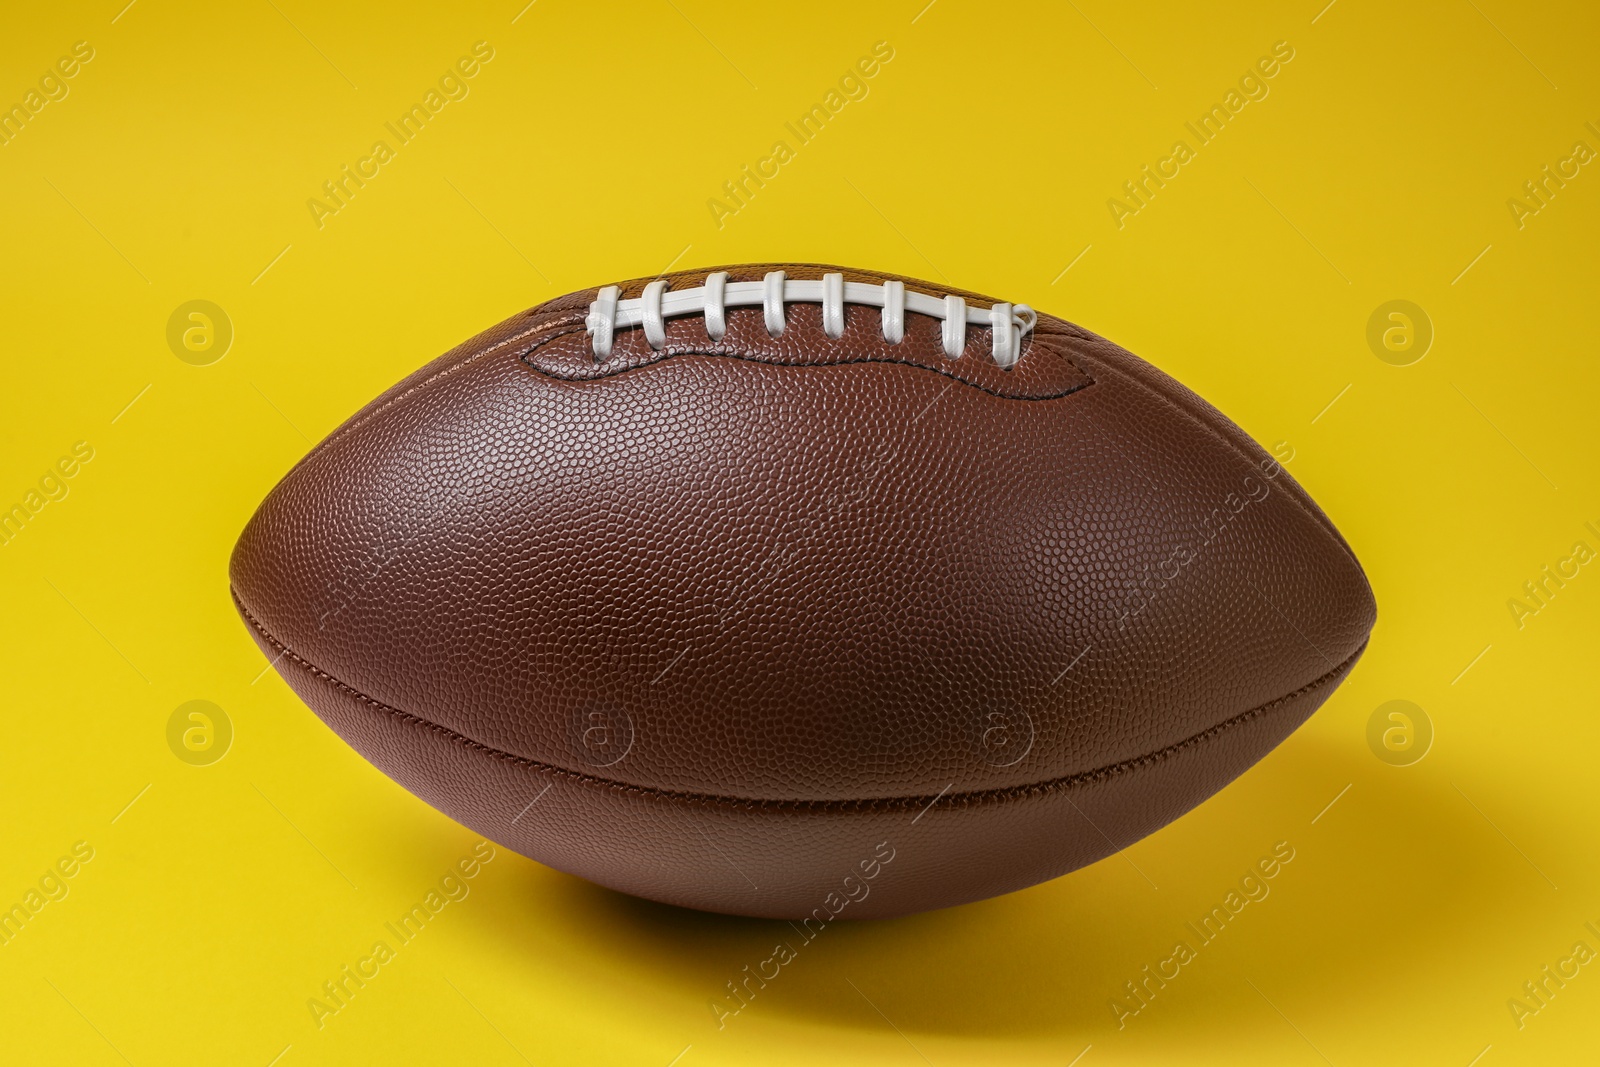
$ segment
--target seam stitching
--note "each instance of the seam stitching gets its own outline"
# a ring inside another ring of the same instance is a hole
[[[1052,351],[1066,362],[1084,380],[1062,391],[1040,396],[1020,396],[1004,393],[937,367],[902,360],[873,358],[840,360],[824,363],[794,363],[755,358],[732,351],[705,351],[695,348],[679,351],[652,353],[653,358],[633,366],[589,377],[562,375],[535,364],[532,357],[543,347],[581,331],[575,326],[557,332],[539,341],[518,357],[522,362],[538,373],[553,380],[581,384],[621,377],[650,368],[673,358],[684,356],[698,356],[730,359],[762,366],[807,370],[831,367],[882,364],[897,365],[933,373],[999,399],[1033,402],[1061,399],[1096,384],[1095,379],[1076,363],[1066,351],[1052,346]]]
[[[1365,639],[1348,658],[1320,677],[1294,691],[1246,711],[1162,749],[1090,771],[1024,785],[933,796],[919,796],[821,800],[759,799],[639,786],[579,772],[493,748],[446,727],[392,707],[363,694],[292,651],[265,629],[230,586],[231,599],[252,628],[284,658],[354,699],[407,724],[422,727],[462,746],[502,761],[583,784],[652,799],[797,812],[907,810],[936,807],[954,808],[1047,795],[1078,786],[1106,781],[1128,772],[1161,763],[1187,750],[1263,716],[1282,705],[1325,686],[1349,670],[1369,644]]]
[[[366,412],[338,426],[308,452],[295,467],[299,466],[325,446],[355,430],[432,385],[454,374],[499,350],[516,344],[550,326],[551,322],[538,322],[481,350],[467,354],[413,385],[404,392],[388,398],[381,406]],[[543,304],[521,314],[531,317],[537,316]]]
[[[1101,358],[1100,365],[1113,378],[1133,388],[1140,389],[1184,419],[1203,430],[1252,468],[1259,470],[1259,463],[1237,442],[1221,431],[1204,416],[1204,411],[1192,411],[1162,391],[1108,360]],[[1296,483],[1299,493],[1284,491],[1299,511],[1323,531],[1335,545],[1361,569],[1352,547],[1343,543],[1331,518],[1319,514],[1313,500],[1308,507],[1309,494]],[[1117,347],[1115,343],[1091,334],[1081,339],[1091,345],[1101,344]],[[1261,447],[1248,432],[1234,424],[1247,439]],[[1283,471],[1288,471],[1275,457],[1270,457]],[[1225,420],[1231,422],[1225,414],[1217,412]]]

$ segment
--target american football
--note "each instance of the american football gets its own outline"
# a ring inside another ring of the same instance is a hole
[[[234,600],[252,636],[288,684],[344,740],[410,792],[482,835],[549,866],[632,895],[714,912],[821,922],[902,915],[992,897],[1054,878],[1116,852],[1191,810],[1261,759],[1311,715],[1354,668],[1376,620],[1363,569],[1332,523],[1276,460],[1201,398],[1111,341],[1024,305],[896,275],[816,265],[766,264],[688,271],[583,290],[523,312],[444,355],[384,393],[323,440],[271,491],[241,534],[229,567]]]

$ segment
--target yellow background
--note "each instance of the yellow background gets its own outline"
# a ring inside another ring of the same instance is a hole
[[[1600,1029],[1600,966],[1590,963],[1519,1029],[1506,1003],[1600,925],[1595,672],[1600,566],[1590,563],[1519,629],[1506,604],[1581,539],[1599,550],[1594,315],[1600,175],[1590,163],[1519,229],[1506,201],[1600,126],[1594,8],[1497,0],[1204,5],[898,3],[715,4],[701,0],[332,6],[291,0],[214,5],[114,1],[7,10],[0,39],[0,103],[17,101],[80,39],[95,55],[0,153],[6,255],[0,258],[0,506],[20,502],[82,440],[95,454],[0,552],[5,699],[0,904],[16,903],[79,840],[95,855],[0,952],[5,1046],[15,1063],[631,1063],[1196,1063],[1591,1063]],[[321,1030],[306,1005],[478,840],[382,777],[317,721],[269,670],[228,603],[225,560],[249,512],[291,463],[363,401],[460,339],[554,294],[679,266],[785,258],[884,268],[1031,303],[1114,338],[1198,390],[1264,443],[1292,447],[1290,469],[1334,518],[1368,568],[1381,611],[1369,654],[1349,682],[1281,749],[1189,817],[1092,868],[1002,899],[903,920],[832,928],[721,1031],[706,1004],[788,928],[651,906],[599,890],[505,851]],[[1280,839],[1297,851],[1272,886],[1122,1029],[1108,1005]],[[469,87],[319,230],[306,204],[480,39],[495,50]],[[1177,140],[1280,39],[1296,52],[1268,87],[1119,230],[1106,203]],[[895,58],[720,229],[706,204],[882,39]],[[1437,336],[1419,363],[1393,367],[1367,347],[1367,317],[1392,298],[1423,307]],[[195,298],[224,308],[236,337],[219,362],[191,366],[167,346],[168,316]],[[1436,734],[1423,760],[1393,767],[1367,745],[1368,717],[1394,698],[1419,705]],[[193,767],[167,746],[168,717],[195,698],[222,707],[235,733],[224,759]]]

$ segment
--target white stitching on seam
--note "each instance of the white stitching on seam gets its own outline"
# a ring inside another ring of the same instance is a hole
[[[964,350],[967,323],[966,304],[962,297],[948,294],[944,299],[944,320],[942,326],[942,336],[944,352],[950,358],[958,358]],[[996,337],[997,355],[996,361],[1000,362],[998,355],[998,337]]]
[[[845,281],[841,273],[826,273],[821,280],[788,280],[783,271],[772,271],[759,282],[730,282],[728,272],[709,274],[703,287],[670,292],[664,279],[649,282],[639,299],[620,299],[620,286],[600,288],[585,321],[596,361],[610,357],[616,330],[641,326],[652,351],[665,345],[665,319],[703,313],[708,334],[717,341],[726,333],[726,308],[760,306],[769,335],[779,337],[785,328],[785,303],[820,303],[825,334],[832,339],[844,335],[844,305],[853,304],[882,308],[882,335],[890,345],[903,341],[906,311],[942,319],[941,337],[944,354],[954,360],[963,355],[968,325],[988,326],[992,333],[992,356],[997,365],[1007,370],[1020,359],[1022,340],[1035,326],[1037,315],[1027,304],[998,303],[988,308],[969,308],[963,298],[951,294],[941,298],[905,289],[903,282],[887,281],[880,285]]]

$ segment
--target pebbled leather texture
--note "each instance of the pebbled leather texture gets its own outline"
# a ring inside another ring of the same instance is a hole
[[[729,309],[725,338],[713,343],[698,316],[669,321],[664,350],[652,352],[638,329],[620,331],[611,357],[597,364],[581,328],[594,288],[531,309],[450,352],[378,398],[322,442],[271,492],[242,534],[230,567],[234,596],[255,638],[293,688],[349,743],[428,803],[511,848],[596,882],[670,903],[740,914],[804,918],[851,875],[865,894],[840,914],[884,917],[978,899],[1057,876],[1133,842],[1203,801],[1289,735],[1350,671],[1376,618],[1370,589],[1346,543],[1293,479],[1240,430],[1177,383],[1104,339],[1044,314],[1012,370],[992,364],[988,328],[972,327],[961,359],[943,356],[937,320],[909,313],[901,345],[883,343],[877,308],[848,306],[844,338],[826,338],[817,306],[789,305],[783,335],[768,337],[760,308]],[[802,279],[840,268],[789,264],[726,267],[737,281],[778,269]],[[869,887],[860,874],[883,842],[895,853]],[[674,289],[702,284],[700,269],[667,276]],[[906,288],[941,296],[952,290],[907,277]],[[889,275],[843,270],[848,280],[881,281]]]

